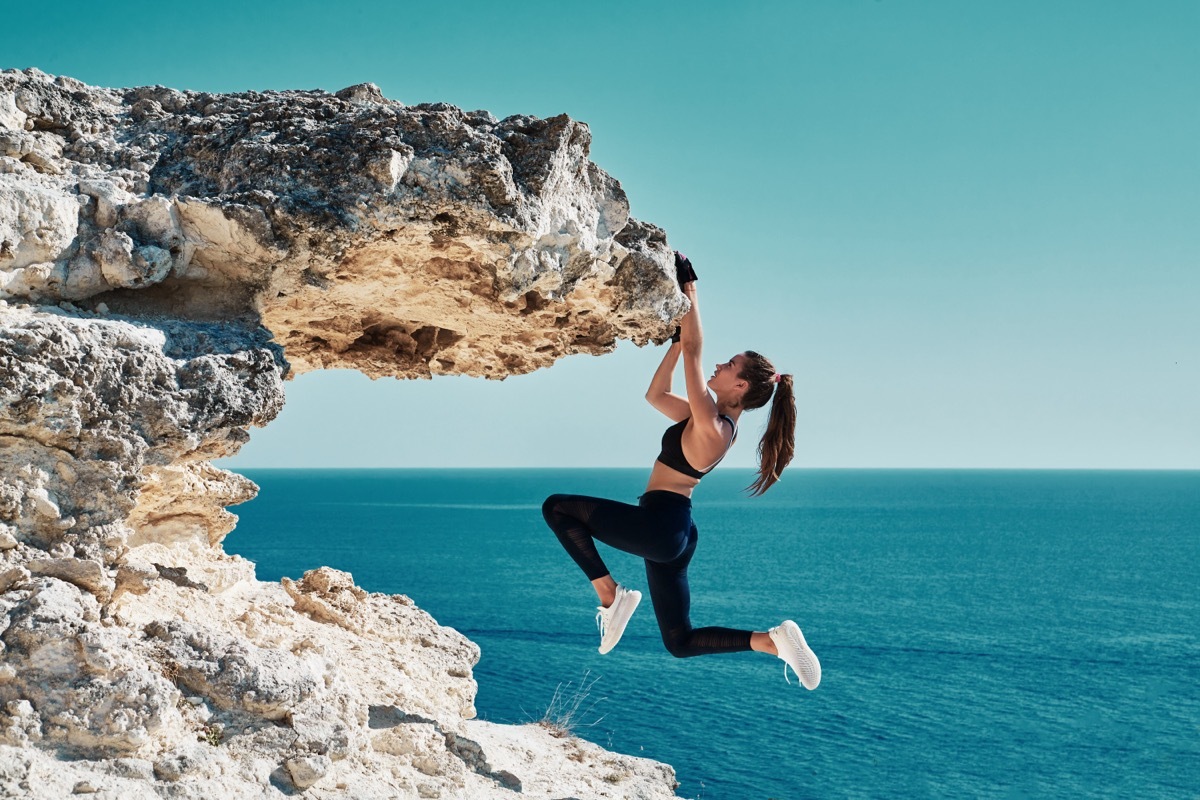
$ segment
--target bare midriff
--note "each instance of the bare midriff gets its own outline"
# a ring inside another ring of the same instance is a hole
[[[699,479],[693,478],[683,474],[657,460],[653,464],[653,468],[645,491],[670,491],[690,498],[694,489],[699,483]]]

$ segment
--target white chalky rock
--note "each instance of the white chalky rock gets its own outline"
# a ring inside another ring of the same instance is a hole
[[[50,187],[28,182],[15,175],[0,175],[0,270],[8,272],[35,264],[69,258],[71,247],[78,235],[80,204],[77,195],[70,195]]]
[[[293,782],[297,788],[304,790],[311,787],[327,774],[332,765],[328,757],[321,755],[319,756],[306,756],[289,759],[286,764]]]
[[[41,516],[56,519],[60,517],[61,513],[56,498],[52,495],[44,488],[38,488],[29,491],[28,498],[34,504],[35,511]]]
[[[7,128],[14,131],[23,131],[27,117],[15,104],[15,95],[11,93],[0,93],[0,128]]]
[[[588,160],[590,131],[570,118],[496,117],[439,103],[406,107],[365,83],[332,95],[315,90],[218,95],[153,87],[109,90],[31,69],[0,71],[0,796],[59,798],[75,793],[118,798],[262,798],[303,790],[314,798],[673,797],[674,774],[666,765],[619,755],[539,726],[500,726],[475,720],[477,646],[400,595],[369,593],[346,573],[323,567],[275,584],[257,581],[253,564],[222,549],[237,520],[226,508],[255,497],[255,484],[209,462],[234,453],[282,409],[284,378],[303,370],[337,367],[405,379],[457,373],[498,378],[546,367],[569,353],[607,353],[621,337],[641,343],[666,337],[688,304],[676,288],[664,232],[632,218],[621,185]]]
[[[4,570],[0,570],[0,593],[7,592],[12,586],[29,580],[32,574],[23,566],[16,566]]]

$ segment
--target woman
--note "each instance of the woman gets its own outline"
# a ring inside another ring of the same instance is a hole
[[[820,680],[820,664],[795,622],[788,620],[764,633],[717,627],[693,628],[689,619],[690,599],[686,570],[697,545],[698,530],[691,519],[691,494],[703,476],[716,466],[736,439],[738,419],[744,410],[762,407],[771,400],[770,420],[759,446],[760,462],[758,477],[749,489],[759,496],[775,483],[794,453],[795,406],[791,375],[780,375],[766,358],[749,350],[718,366],[706,382],[702,372],[702,339],[694,272],[687,258],[676,251],[677,278],[691,305],[645,396],[654,407],[677,423],[666,430],[646,490],[636,506],[605,499],[574,495],[551,495],[543,505],[543,515],[566,550],[590,579],[601,603],[597,617],[601,633],[600,653],[607,653],[617,644],[642,595],[615,582],[596,549],[595,540],[644,558],[651,599],[665,646],[676,657],[751,650],[777,655],[797,674],[806,689],[815,689]],[[672,375],[681,356],[684,363],[686,398],[672,392]]]

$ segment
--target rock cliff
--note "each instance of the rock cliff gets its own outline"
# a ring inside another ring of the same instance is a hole
[[[255,484],[208,462],[233,453],[282,408],[284,379],[303,370],[353,367],[373,377],[424,378],[449,373],[501,378],[549,365],[567,353],[606,353],[620,337],[640,343],[662,338],[687,304],[675,288],[664,232],[632,218],[619,183],[588,160],[590,131],[571,118],[496,117],[443,104],[404,106],[368,83],[342,90],[215,94],[151,87],[110,90],[33,70],[0,72],[0,796],[62,797],[73,792],[113,798],[271,797],[301,792],[314,797],[672,797],[675,776],[668,766],[611,753],[542,726],[498,726],[474,720],[476,645],[399,596],[368,594],[344,573],[325,568],[279,584],[256,581],[253,565],[221,548],[237,519],[226,508],[254,497]]]

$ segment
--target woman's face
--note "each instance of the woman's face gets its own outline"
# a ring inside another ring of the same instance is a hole
[[[716,365],[715,371],[708,381],[707,386],[720,396],[727,396],[738,391],[744,391],[748,383],[743,379],[738,377],[745,360],[744,354],[739,353],[727,361]]]

